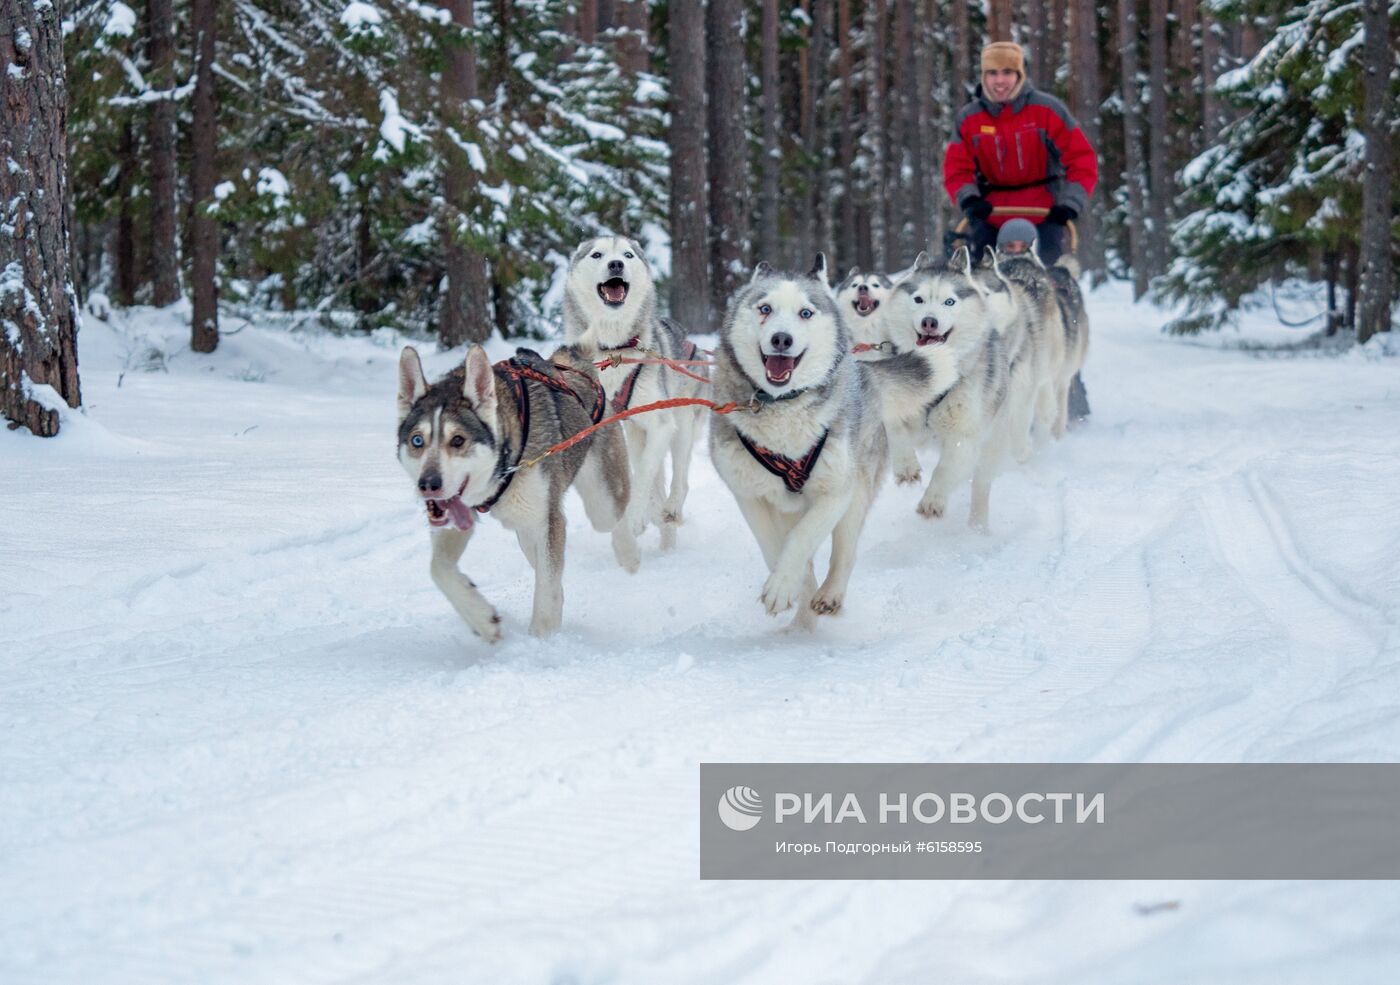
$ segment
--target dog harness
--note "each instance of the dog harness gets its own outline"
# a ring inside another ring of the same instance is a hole
[[[581,396],[563,380],[538,370],[519,355],[493,365],[495,375],[506,379],[512,386],[522,435],[521,446],[514,456],[514,461],[508,468],[505,462],[512,456],[509,442],[503,443],[496,470],[505,476],[496,492],[484,502],[473,508],[484,515],[498,502],[511,485],[529,439],[530,417],[527,380],[542,384],[550,389],[573,397],[588,411],[593,424],[599,423],[606,413],[607,403],[605,390],[596,378],[573,367],[551,364],[556,370],[584,375],[595,391],[594,407],[588,408]],[[517,353],[526,353],[538,360],[539,356],[531,351],[521,349]]]
[[[640,362],[630,371],[613,397],[612,406],[614,413],[621,413],[628,410],[642,366]],[[694,360],[699,347],[692,341],[688,339],[683,343],[681,360],[685,361]],[[634,336],[624,345],[605,349],[602,351],[615,351],[638,348],[639,338]]]
[[[736,428],[736,432],[742,445],[756,461],[772,474],[782,479],[788,490],[800,494],[809,478],[820,456],[830,431],[825,429],[817,442],[805,455],[798,459],[792,459],[754,443]]]

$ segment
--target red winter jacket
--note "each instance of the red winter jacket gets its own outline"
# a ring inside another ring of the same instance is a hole
[[[956,124],[956,137],[947,150],[944,165],[944,187],[959,209],[970,196],[983,196],[994,206],[1027,206],[1047,208],[1058,203],[1083,214],[1098,178],[1096,153],[1063,103],[1051,95],[1037,91],[1027,81],[1013,101],[1003,104],[992,102],[978,88],[977,97],[961,111]],[[1015,216],[994,216],[989,220],[996,228]],[[1025,216],[1038,224],[1039,217]]]

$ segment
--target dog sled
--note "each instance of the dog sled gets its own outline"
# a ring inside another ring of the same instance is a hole
[[[944,239],[945,255],[949,257],[960,247],[965,246],[971,249],[973,245],[970,220],[965,215],[954,228],[945,232]],[[993,216],[1007,218],[1025,218],[1034,222],[1044,218],[1051,210],[1043,207],[1017,206],[995,206],[992,212]],[[1066,224],[1067,232],[1064,254],[1072,257],[1077,254],[1078,242],[1078,235],[1076,223],[1071,221]]]

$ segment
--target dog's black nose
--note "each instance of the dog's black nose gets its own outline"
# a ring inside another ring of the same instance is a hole
[[[929,332],[936,331],[938,327],[938,320],[932,316],[927,316],[922,319],[921,325],[922,329]]]
[[[418,484],[420,492],[427,493],[440,491],[442,487],[442,476],[438,473],[430,473],[420,477]]]
[[[608,269],[611,274],[620,275],[624,269],[624,263],[620,260],[611,260],[608,265]]]
[[[791,349],[794,343],[794,339],[790,334],[783,332],[777,332],[772,335],[770,339],[770,345],[776,353],[785,353]]]
[[[869,293],[869,289],[867,285],[862,284],[858,286],[858,295],[865,295]]]

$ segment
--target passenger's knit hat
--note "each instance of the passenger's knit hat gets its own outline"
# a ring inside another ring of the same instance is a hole
[[[1037,243],[1038,231],[1035,225],[1025,218],[1015,218],[1008,221],[1001,226],[998,232],[996,245],[1000,248],[1012,242],[1027,242],[1033,244]]]
[[[983,48],[981,54],[981,69],[983,73],[995,69],[1013,69],[1024,79],[1026,74],[1024,64],[1024,52],[1018,44],[1008,41],[991,42]]]

